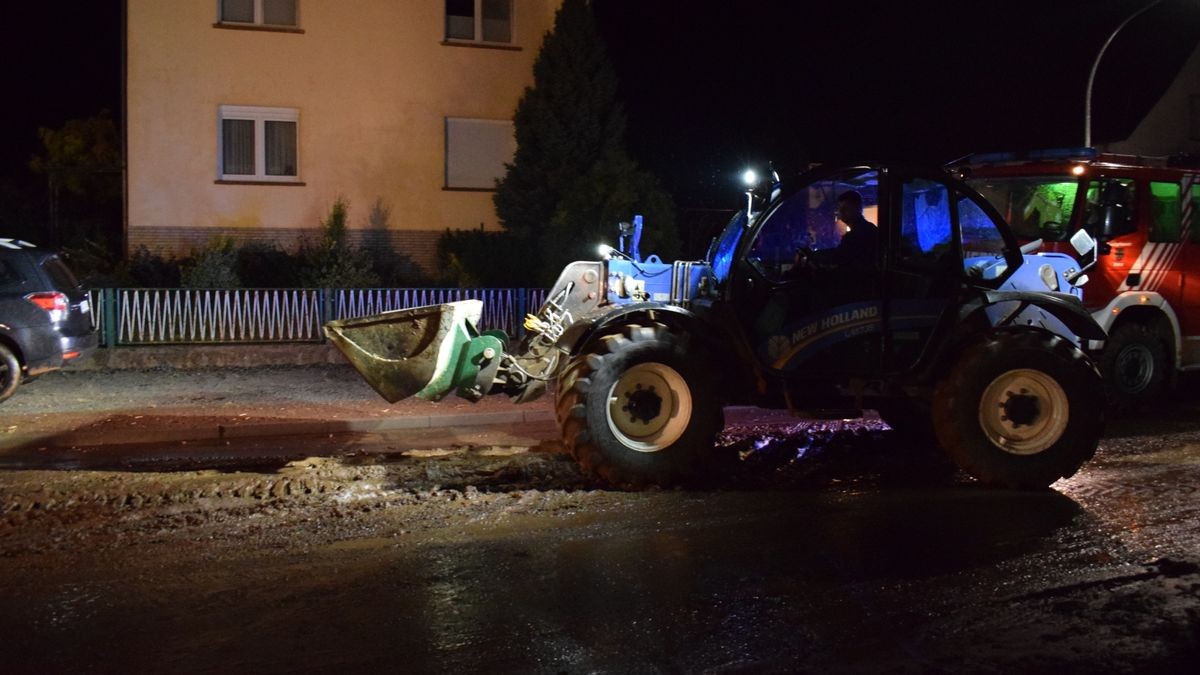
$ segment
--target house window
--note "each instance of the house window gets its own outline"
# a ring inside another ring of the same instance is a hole
[[[298,180],[298,135],[299,111],[295,109],[236,106],[220,106],[219,146],[220,180],[237,181],[292,182]]]
[[[516,149],[512,121],[460,118],[445,118],[446,148],[445,187],[449,189],[484,190],[494,190],[496,181],[504,175],[506,163],[511,162]]]
[[[446,0],[446,39],[488,43],[512,43],[512,0]]]
[[[219,0],[219,23],[224,24],[238,24],[259,25],[267,27],[298,27],[298,0]]]

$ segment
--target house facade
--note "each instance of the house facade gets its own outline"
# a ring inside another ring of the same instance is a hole
[[[499,227],[492,202],[494,182],[515,150],[511,120],[521,93],[532,83],[532,64],[560,0],[126,0],[126,26],[127,250],[145,246],[158,253],[185,254],[219,236],[293,249],[303,237],[316,238],[321,222],[339,196],[348,202],[351,242],[391,246],[431,273],[437,237],[446,230]]]
[[[1122,154],[1153,156],[1183,155],[1200,156],[1200,46],[1196,46],[1172,83],[1137,126],[1128,139],[1102,146],[1106,151]]]

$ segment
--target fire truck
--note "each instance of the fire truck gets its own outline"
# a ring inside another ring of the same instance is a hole
[[[1200,195],[1200,161],[1100,153],[1092,148],[973,155],[953,163],[959,174],[999,210],[1021,241],[1043,240],[1045,250],[1068,250],[1070,236],[1082,229],[1098,240],[1082,302],[1108,334],[1107,340],[1088,343],[1103,374],[1111,402],[1119,407],[1144,404],[1163,394],[1173,383],[1178,372],[1200,368],[1200,226],[1195,221],[1194,206]]]

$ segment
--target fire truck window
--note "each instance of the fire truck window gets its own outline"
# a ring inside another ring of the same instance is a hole
[[[1190,233],[1191,242],[1200,244],[1200,225],[1197,221],[1195,210],[1200,203],[1200,184],[1194,184],[1190,191],[1190,200],[1185,210],[1186,214],[1186,219],[1189,224],[1188,229]]]
[[[1070,234],[1068,228],[1073,214],[1079,181],[1068,176],[1053,176],[987,177],[972,177],[967,182],[991,203],[1010,225],[1018,239],[1025,241],[1041,238],[1047,241],[1066,241]]]
[[[1136,223],[1133,217],[1135,198],[1133,180],[1124,178],[1105,178],[1089,182],[1087,193],[1087,209],[1084,227],[1097,239],[1108,239],[1136,232]]]
[[[923,267],[935,266],[945,260],[945,255],[952,250],[952,235],[949,194],[945,185],[922,179],[914,179],[903,182],[902,192],[900,246],[898,256],[902,262]]]
[[[1180,187],[1178,183],[1152,181],[1150,185],[1150,192],[1151,224],[1149,238],[1151,242],[1179,242],[1181,233]]]

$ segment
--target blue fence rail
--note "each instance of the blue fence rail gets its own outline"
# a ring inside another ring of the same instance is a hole
[[[103,346],[323,342],[322,325],[329,320],[359,317],[399,309],[478,298],[483,304],[480,330],[499,328],[512,336],[521,335],[524,314],[536,312],[546,297],[547,290],[518,288],[498,289],[421,288],[339,289],[138,289],[110,288],[92,290],[92,301]]]

